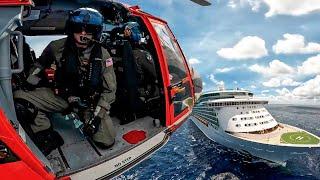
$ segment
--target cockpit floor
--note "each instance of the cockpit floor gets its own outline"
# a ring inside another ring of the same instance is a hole
[[[52,125],[55,131],[56,129],[63,138],[64,140],[64,145],[60,149],[60,153],[58,149],[53,151],[47,156],[53,169],[58,176],[64,175],[77,170],[83,169],[89,166],[116,156],[134,147],[139,144],[130,144],[122,138],[123,135],[133,130],[141,130],[146,132],[146,138],[144,141],[152,137],[163,130],[165,128],[163,127],[156,128],[153,124],[153,118],[148,116],[143,118],[138,119],[132,122],[125,125],[119,125],[119,119],[112,117],[113,122],[117,133],[114,146],[106,150],[99,149],[90,143],[90,140],[83,135],[79,130],[75,128],[72,121],[66,121],[60,114],[55,114],[52,121]]]

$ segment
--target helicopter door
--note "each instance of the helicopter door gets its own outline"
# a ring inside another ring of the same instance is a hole
[[[190,112],[193,105],[192,87],[190,75],[187,64],[180,48],[177,41],[174,37],[169,28],[165,23],[151,19],[151,22],[158,35],[159,39],[167,66],[168,67],[170,84],[168,87],[169,96],[170,100],[170,109],[172,117],[171,120],[170,125],[180,120],[186,113]]]

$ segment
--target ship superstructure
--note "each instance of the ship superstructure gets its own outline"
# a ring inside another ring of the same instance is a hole
[[[308,132],[296,127],[277,122],[264,106],[269,103],[268,101],[258,99],[253,97],[253,93],[245,90],[222,90],[218,91],[207,92],[202,94],[192,113],[191,119],[207,137],[227,147],[242,151],[261,158],[275,162],[282,163],[298,154],[306,154],[312,150],[320,147],[320,138]]]

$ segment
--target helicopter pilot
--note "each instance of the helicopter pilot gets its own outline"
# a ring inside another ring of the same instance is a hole
[[[127,22],[123,30],[124,39],[130,44],[128,45],[124,44],[124,49],[132,49],[131,54],[133,58],[129,60],[124,57],[120,60],[117,61],[117,62],[122,61],[123,64],[119,63],[116,63],[115,68],[116,73],[117,77],[121,77],[124,72],[118,72],[123,70],[123,66],[125,66],[126,61],[133,61],[132,65],[134,73],[131,73],[128,78],[128,83],[132,83],[132,81],[136,81],[134,89],[134,98],[129,98],[124,94],[129,90],[123,90],[123,87],[121,87],[121,82],[118,83],[118,88],[119,92],[117,97],[117,101],[116,105],[117,109],[121,109],[121,112],[117,112],[117,115],[120,119],[120,124],[125,124],[129,123],[133,121],[137,118],[147,115],[153,116],[149,112],[154,111],[156,112],[152,114],[159,114],[155,109],[148,101],[156,97],[159,97],[159,93],[157,75],[154,60],[149,52],[142,48],[141,44],[142,38],[142,34],[140,30],[139,24],[136,22]],[[130,103],[130,99],[135,102]],[[158,115],[154,115],[156,119]],[[130,71],[129,68],[125,71]],[[133,78],[132,76],[137,77]],[[125,111],[123,114],[123,110]]]
[[[111,104],[115,101],[116,83],[116,79],[113,67],[113,61],[107,50],[94,41],[99,41],[103,30],[103,17],[97,10],[90,8],[80,8],[73,11],[67,22],[67,33],[69,37],[50,42],[41,55],[38,60],[31,69],[27,82],[37,87],[33,90],[29,91],[18,90],[14,94],[15,99],[22,99],[32,104],[38,110],[33,123],[30,125],[33,133],[38,134],[51,128],[51,124],[47,114],[58,112],[62,112],[73,106],[79,106],[79,100],[85,104],[81,109],[78,114],[83,123],[82,130],[85,135],[91,138],[97,146],[104,149],[112,146],[115,141],[116,132],[109,114]],[[48,68],[54,71],[54,83],[46,83],[43,75]]]

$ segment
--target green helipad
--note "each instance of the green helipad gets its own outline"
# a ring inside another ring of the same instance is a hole
[[[294,132],[284,133],[281,137],[281,141],[282,143],[293,144],[319,144],[320,141],[319,138],[316,137],[305,132],[301,131],[302,132]]]

